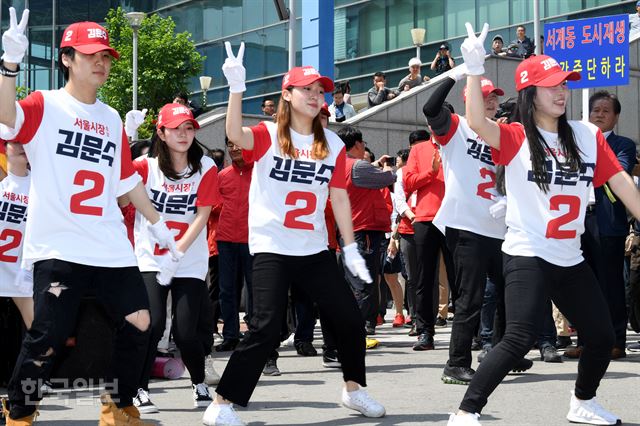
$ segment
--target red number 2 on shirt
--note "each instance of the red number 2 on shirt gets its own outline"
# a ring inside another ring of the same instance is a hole
[[[480,197],[491,200],[495,197],[487,190],[494,188],[495,186],[496,173],[486,168],[482,168],[480,171],[480,176],[484,179],[489,178],[489,181],[481,182],[477,187],[477,195]]]
[[[569,195],[557,195],[550,198],[550,209],[553,211],[559,211],[561,205],[568,205],[568,211],[564,214],[550,221],[547,226],[546,233],[546,238],[565,239],[575,238],[577,233],[576,230],[561,230],[560,227],[573,221],[579,217],[580,209],[580,197]]]
[[[10,239],[12,240],[6,244],[0,245],[0,262],[13,263],[17,262],[18,258],[17,256],[12,256],[5,254],[9,251],[19,246],[21,242],[22,238],[22,234],[20,231],[13,229],[4,229],[0,234],[0,241],[6,241]]]
[[[285,227],[296,229],[310,230],[314,230],[314,227],[312,223],[304,222],[299,220],[298,217],[301,216],[311,215],[315,212],[317,205],[317,199],[315,193],[300,191],[292,191],[287,196],[285,200],[285,204],[288,205],[296,206],[298,201],[304,201],[304,205],[305,206],[288,211],[285,217],[284,224]]]
[[[93,206],[82,204],[86,201],[96,197],[102,194],[104,189],[104,177],[100,174],[96,172],[85,170],[79,170],[76,174],[73,181],[74,185],[84,186],[87,181],[93,182],[93,186],[90,188],[73,195],[70,200],[70,209],[72,213],[97,216],[102,216],[103,211],[102,207]]]
[[[169,229],[178,231],[175,237],[176,241],[180,240],[186,232],[190,224],[181,222],[171,221],[166,221],[166,224]],[[154,250],[154,255],[157,256],[163,255],[169,251],[168,249],[161,249],[156,242]]]

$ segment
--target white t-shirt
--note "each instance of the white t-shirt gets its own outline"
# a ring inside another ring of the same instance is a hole
[[[446,227],[468,231],[493,238],[503,239],[506,232],[506,226],[503,218],[496,219],[490,213],[489,209],[498,199],[499,195],[495,187],[496,168],[491,156],[491,148],[469,127],[465,118],[455,114],[451,114],[451,127],[446,135],[440,136],[433,134],[434,140],[439,143],[445,182],[445,196],[433,222],[444,233]]]
[[[120,117],[115,110],[98,100],[91,105],[80,102],[63,89],[53,91],[36,91],[18,103],[15,130],[0,125],[0,138],[22,142],[32,169],[29,216],[26,228],[23,263],[29,269],[34,262],[47,259],[57,259],[86,265],[108,267],[121,267],[136,266],[136,261],[116,198],[132,190],[140,179],[132,167],[129,148]]]
[[[564,267],[576,265],[583,260],[581,248],[580,237],[584,230],[584,222],[590,187],[601,185],[623,169],[598,128],[594,125],[586,122],[570,121],[583,164],[580,172],[564,172],[557,167],[556,160],[547,151],[547,164],[549,187],[547,194],[541,191],[533,180],[529,145],[522,125],[518,123],[500,124],[500,150],[491,150],[495,163],[505,165],[507,201],[506,222],[508,228],[502,250],[509,255],[539,257],[553,264]],[[541,130],[541,134],[561,164],[565,163],[566,157],[559,147],[556,134]]]
[[[290,129],[292,141],[298,153],[298,160],[282,156],[278,142],[276,123],[262,122],[252,128],[254,139],[254,150],[242,152],[246,161],[255,161],[249,193],[249,247],[252,254],[265,252],[285,255],[302,256],[315,254],[327,249],[328,243],[324,212],[330,187],[346,189],[345,168],[345,146],[341,139],[330,130],[324,129],[329,148],[329,154],[323,161],[310,158],[314,135],[301,135]]]
[[[164,219],[168,227],[176,233],[176,241],[181,238],[195,219],[197,211],[197,207],[212,206],[219,203],[219,199],[217,169],[214,162],[211,158],[203,156],[201,160],[201,171],[189,177],[174,181],[167,178],[159,168],[157,158],[141,157],[134,162],[135,169],[141,175],[148,195],[152,203]],[[159,271],[159,265],[163,256],[169,255],[168,250],[159,248],[149,229],[149,223],[140,212],[136,211],[134,229],[135,252],[138,260],[139,269],[143,272]],[[184,254],[174,277],[205,279],[208,268],[208,249],[205,226]]]
[[[0,182],[0,297],[32,297],[33,287],[32,273],[21,268],[21,264],[29,198],[30,176],[21,177],[9,173],[5,179]]]

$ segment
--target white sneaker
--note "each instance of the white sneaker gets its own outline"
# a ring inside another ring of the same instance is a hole
[[[202,421],[205,426],[218,426],[222,425],[227,426],[245,426],[246,424],[239,417],[233,408],[233,404],[221,404],[211,403],[205,411]]]
[[[359,412],[366,417],[383,417],[386,413],[384,406],[372,399],[364,389],[359,389],[355,391],[348,392],[345,388],[343,388],[342,395],[342,403],[345,407]]]
[[[136,395],[133,400],[133,405],[137,408],[139,412],[144,414],[157,413],[159,412],[158,408],[151,402],[149,395],[147,391],[141,388],[139,388]]]
[[[207,407],[213,400],[211,396],[208,388],[205,383],[201,383],[196,385],[192,384],[193,395],[194,403],[194,407],[198,408],[199,407]]]
[[[204,383],[208,385],[214,385],[218,384],[220,380],[220,376],[215,370],[213,364],[213,357],[209,354],[205,359],[205,376]]]
[[[283,346],[288,347],[294,347],[294,340],[295,334],[293,333],[291,333],[289,337],[283,342]]]
[[[478,420],[480,416],[476,413],[472,413],[458,414],[451,413],[448,422],[447,426],[481,426]]]
[[[619,421],[618,417],[605,409],[597,402],[595,397],[589,400],[581,400],[575,397],[573,390],[571,393],[570,409],[566,417],[570,422],[598,425],[616,425]]]

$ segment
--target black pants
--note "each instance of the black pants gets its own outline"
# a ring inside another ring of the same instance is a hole
[[[502,273],[502,258],[501,245],[503,240],[485,236],[468,231],[451,228],[446,228],[446,240],[448,248],[452,254],[455,267],[455,290],[457,294],[455,300],[455,314],[453,320],[449,350],[449,359],[448,364],[452,366],[471,367],[471,345],[480,321],[480,317],[487,277],[492,281],[495,286],[496,292],[503,292],[504,284]]]
[[[11,405],[11,418],[16,419],[32,414],[36,407],[35,403],[43,398],[39,390],[43,382],[49,378],[55,357],[66,340],[74,329],[78,310],[83,295],[91,291],[104,307],[116,329],[116,337],[110,371],[106,387],[119,407],[130,406],[137,391],[139,377],[142,370],[149,332],[138,329],[125,319],[128,314],[148,309],[147,295],[138,267],[107,268],[84,265],[53,259],[36,262],[34,266],[34,319],[31,329],[27,331],[8,388]]]
[[[569,321],[580,330],[584,343],[584,348],[578,363],[578,374],[575,385],[575,397],[587,400],[595,396],[600,382],[610,362],[611,350],[614,344],[614,333],[606,303],[593,272],[584,261],[574,266],[568,267],[556,266],[536,257],[509,256],[503,253],[504,265],[506,316],[506,330],[502,341],[489,352],[480,365],[473,378],[460,405],[460,409],[472,413],[479,413],[486,404],[489,396],[512,368],[531,348],[536,338],[537,325],[541,319],[541,314],[549,296]]]
[[[624,277],[623,278],[624,250],[626,236],[604,236],[599,233],[596,214],[587,213],[585,220],[585,231],[581,238],[582,248],[585,259],[594,271],[608,305],[616,336],[615,348],[626,349],[626,327],[628,319],[626,305]],[[578,327],[579,343],[582,343],[581,331]]]
[[[254,308],[248,331],[231,356],[216,391],[219,395],[241,406],[246,406],[255,388],[266,361],[279,338],[287,302],[287,296],[290,285],[302,290],[318,305],[322,319],[329,322],[330,328],[336,332],[336,343],[342,367],[344,381],[354,381],[366,387],[365,368],[365,335],[363,322],[354,295],[341,276],[335,262],[327,250],[317,254],[306,256],[290,256],[267,253],[259,253],[254,256],[253,271],[253,296]]]
[[[156,356],[157,346],[164,332],[166,323],[166,307],[169,290],[172,295],[172,315],[173,319],[172,328],[173,336],[185,365],[190,374],[192,383],[197,384],[204,382],[204,358],[210,353],[213,342],[213,330],[212,309],[205,282],[195,278],[173,278],[169,287],[157,284],[155,272],[144,272],[143,277],[149,297],[151,317],[151,335],[147,349],[144,369],[142,373],[139,387],[148,390],[150,376]]]
[[[406,307],[408,313],[415,322],[416,310],[416,293],[417,271],[417,259],[414,235],[412,234],[400,234],[401,238],[400,243],[400,249],[404,259],[406,274],[407,274],[405,291]]]
[[[344,266],[346,280],[350,285],[354,293],[363,318],[367,326],[376,328],[377,317],[379,310],[379,281],[378,277],[381,269],[380,254],[380,250],[381,242],[384,238],[384,231],[356,231],[353,236],[357,244],[359,253],[364,258],[368,270],[373,281],[372,283],[367,283],[354,275]],[[339,261],[343,261],[342,256]],[[343,245],[342,239],[340,242]]]
[[[219,295],[220,295],[219,278],[219,266],[218,255],[209,256],[209,275],[208,292],[211,303],[211,306],[213,314],[213,322],[214,332],[218,332],[217,322],[221,317]]]
[[[414,237],[417,261],[416,266],[416,329],[419,334],[428,333],[433,336],[435,332],[435,322],[438,300],[438,287],[437,283],[439,259],[439,251],[441,250],[446,264],[451,265],[451,254],[446,246],[444,235],[430,222],[414,222]],[[447,268],[449,283],[454,282],[455,272]]]

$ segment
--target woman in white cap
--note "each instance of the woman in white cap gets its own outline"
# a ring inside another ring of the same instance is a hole
[[[242,127],[242,94],[245,90],[245,69],[242,63],[244,48],[243,42],[236,58],[228,41],[226,47],[228,57],[222,68],[229,85],[230,92],[226,128],[229,139],[242,148],[244,157],[255,162],[249,194],[249,248],[254,257],[253,268],[253,312],[248,331],[233,353],[220,380],[215,400],[206,411],[203,420],[205,425],[244,425],[232,407],[232,403],[246,406],[261,374],[266,361],[278,338],[285,311],[290,285],[305,293],[318,305],[321,315],[335,334],[345,384],[342,393],[341,404],[368,417],[382,417],[386,413],[384,407],[372,399],[361,386],[366,386],[365,367],[365,338],[363,322],[355,299],[327,248],[328,243],[324,209],[330,195],[335,219],[344,241],[342,252],[345,264],[353,274],[371,283],[371,278],[354,241],[349,200],[346,190],[345,164],[346,156],[344,143],[333,132],[322,128],[319,116],[326,92],[330,94],[334,87],[332,80],[322,76],[311,66],[293,68],[284,76],[276,123],[264,122],[252,127]]]
[[[486,54],[483,45],[488,29],[486,23],[480,36],[476,38],[472,26],[467,22],[468,37],[461,47],[467,70],[467,89],[466,116],[470,127],[492,147],[493,162],[505,166],[507,202],[506,217],[507,231],[503,245],[506,311],[506,330],[502,341],[487,354],[474,376],[456,414],[451,415],[448,425],[479,425],[478,417],[489,396],[515,364],[532,346],[536,339],[536,329],[543,306],[549,297],[579,330],[585,342],[567,418],[571,422],[603,425],[617,424],[618,418],[598,404],[595,398],[597,388],[609,364],[614,334],[606,303],[593,273],[583,258],[580,248],[580,236],[584,230],[585,211],[591,185],[598,186],[607,183],[636,217],[640,217],[640,196],[632,180],[623,170],[599,129],[590,123],[567,120],[566,107],[569,96],[566,80],[579,80],[580,73],[563,71],[555,59],[543,55],[533,56],[523,61],[516,69],[515,82],[518,93],[517,109],[520,123],[500,124],[485,118],[481,82]]]
[[[415,57],[408,62],[410,74],[403,78],[400,82],[397,89],[400,92],[404,91],[408,91],[420,85],[423,81],[420,73],[422,64],[419,58]],[[428,79],[424,81],[428,81]]]

